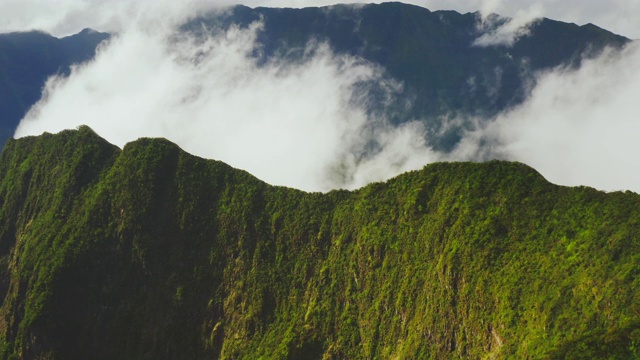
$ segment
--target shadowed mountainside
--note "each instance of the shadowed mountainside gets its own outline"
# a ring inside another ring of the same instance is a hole
[[[640,239],[640,195],[633,193],[605,193],[583,187],[571,188],[552,185],[526,165],[505,162],[436,164],[351,192],[308,193],[270,185],[222,163],[191,156],[164,139],[139,139],[120,150],[84,127],[77,130],[9,141],[0,158],[0,358],[61,359],[347,358],[627,358],[639,355],[640,333]]]
[[[372,103],[371,113],[384,113],[395,124],[417,119],[422,120],[429,131],[428,140],[437,149],[447,150],[456,145],[466,124],[453,126],[446,124],[445,119],[471,115],[489,118],[525,100],[534,85],[537,73],[559,66],[574,67],[579,65],[583,58],[590,58],[599,54],[607,47],[619,49],[630,40],[590,24],[582,26],[542,18],[531,25],[528,34],[517,39],[513,45],[475,46],[474,42],[483,35],[490,33],[510,19],[493,14],[484,23],[479,13],[460,14],[454,11],[433,11],[417,6],[395,2],[378,4],[358,5],[340,5],[302,9],[233,7],[231,11],[195,19],[183,26],[183,30],[198,34],[215,33],[232,25],[244,27],[260,20],[264,25],[258,37],[259,48],[255,55],[264,62],[283,57],[294,61],[303,56],[308,43],[327,42],[336,53],[357,56],[385,69],[389,78],[400,82],[403,86],[402,92],[390,104],[382,98]],[[363,84],[374,97],[385,92],[376,84]]]

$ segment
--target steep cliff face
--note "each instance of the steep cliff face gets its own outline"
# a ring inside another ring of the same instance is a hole
[[[351,192],[309,193],[268,185],[246,173],[219,162],[193,157],[164,139],[141,139],[118,150],[84,127],[77,130],[9,141],[0,158],[0,352],[2,358],[49,359],[360,358],[505,358],[638,356],[640,340],[640,197],[633,193],[604,193],[589,189],[553,186],[526,165],[505,162],[438,164]]]

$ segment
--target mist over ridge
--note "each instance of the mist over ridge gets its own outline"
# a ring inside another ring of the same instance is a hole
[[[408,61],[426,61],[425,75],[413,76],[402,63],[380,65],[387,55],[357,48],[359,32],[347,36],[342,44],[332,39],[331,31],[353,31],[348,22],[373,10],[374,6],[340,7],[325,8],[314,21],[327,21],[326,33],[297,40],[285,29],[296,29],[295,20],[278,29],[274,20],[291,13],[291,20],[312,10],[236,8],[199,17],[183,10],[159,28],[153,20],[169,13],[158,10],[129,24],[118,36],[101,46],[94,61],[75,67],[70,77],[51,77],[45,87],[43,99],[28,112],[15,136],[72,128],[86,123],[118,146],[142,136],[166,137],[196,155],[222,160],[253,173],[271,183],[321,191],[337,188],[355,188],[435,161],[505,159],[529,162],[554,182],[573,185],[583,184],[609,190],[630,189],[637,191],[638,167],[631,158],[636,143],[624,139],[638,125],[630,120],[637,114],[630,100],[636,86],[637,45],[621,51],[567,53],[548,63],[543,54],[538,60],[522,50],[534,45],[539,31],[559,31],[561,24],[535,17],[542,12],[534,8],[511,21],[495,17],[479,18],[480,14],[451,15],[446,12],[436,13],[442,23],[460,20],[459,29],[476,29],[477,34],[468,34],[467,52],[485,52],[498,63],[463,74],[441,73],[448,63],[428,54]],[[410,18],[429,10],[393,4],[382,5]],[[595,34],[600,30],[576,27],[571,34]],[[434,93],[420,92],[423,83],[434,84]],[[614,37],[596,36],[601,47]],[[592,101],[591,94],[606,94],[598,101]],[[620,81],[596,81],[613,77]],[[622,174],[612,179],[610,173]]]

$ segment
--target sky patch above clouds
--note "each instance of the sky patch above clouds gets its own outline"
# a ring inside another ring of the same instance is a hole
[[[382,77],[382,69],[356,58],[336,55],[324,44],[310,44],[301,63],[272,62],[259,67],[251,55],[260,23],[248,30],[233,29],[206,39],[183,38],[180,42],[171,41],[174,27],[198,13],[215,9],[209,1],[61,0],[55,3],[43,0],[3,0],[0,12],[18,14],[0,19],[0,29],[37,27],[58,34],[73,33],[85,27],[121,32],[119,36],[99,50],[96,60],[73,70],[69,78],[52,77],[47,83],[43,99],[27,114],[15,136],[53,132],[86,124],[118,146],[142,136],[165,136],[195,155],[222,160],[248,171],[270,183],[320,191],[342,187],[353,188],[384,179],[434,161],[504,159],[522,161],[537,169],[552,182],[569,185],[587,185],[606,190],[630,189],[640,193],[640,162],[635,159],[640,150],[635,134],[640,134],[640,112],[633,102],[640,90],[640,46],[634,44],[621,54],[610,53],[586,63],[580,70],[557,69],[542,75],[527,102],[488,121],[477,120],[478,127],[470,130],[452,153],[435,153],[423,139],[424,129],[420,122],[412,122],[393,128],[384,118],[375,118],[367,112],[367,95],[354,89],[365,82],[385,82],[389,97],[402,87]],[[630,37],[640,37],[640,1],[535,1],[424,1],[411,1],[432,10],[450,8],[463,12],[480,10],[487,22],[491,13],[512,16],[513,20],[476,41],[477,46],[509,45],[525,34],[530,23],[541,16],[582,24],[590,22]],[[250,6],[302,6],[312,4],[308,1],[245,1]],[[380,148],[375,154],[364,154],[362,149],[373,142]],[[313,1],[314,6],[335,3]],[[33,16],[19,16],[27,9]],[[235,3],[221,1],[216,6]]]
[[[178,18],[201,11],[237,4],[243,4],[248,6],[289,7],[325,6],[340,3],[379,3],[384,1],[376,0],[351,0],[347,1],[325,0],[185,0],[178,1],[166,0],[53,0],[3,0],[0,4],[0,32],[19,31],[34,29],[44,30],[60,37],[76,33],[87,26],[102,31],[119,31],[128,26],[132,21],[146,16],[151,18],[163,12],[173,14],[172,18]],[[640,0],[509,0],[406,0],[402,2],[418,5],[433,10],[455,10],[463,13],[479,11],[485,16],[494,13],[518,19],[525,19],[540,16],[581,25],[591,23],[632,39],[640,39]]]

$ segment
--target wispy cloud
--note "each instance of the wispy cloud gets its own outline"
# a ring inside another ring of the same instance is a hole
[[[383,89],[388,97],[399,96],[401,85],[388,78],[380,67],[354,57],[336,55],[323,43],[310,44],[299,61],[272,60],[261,65],[254,57],[259,23],[248,29],[231,28],[203,38],[176,34],[176,25],[202,12],[215,10],[209,2],[194,0],[188,9],[172,1],[148,3],[115,0],[107,11],[99,2],[70,0],[70,7],[95,5],[96,19],[120,29],[120,33],[100,49],[95,60],[73,70],[69,78],[53,77],[47,82],[44,98],[31,110],[18,129],[16,136],[57,131],[86,123],[107,139],[119,145],[143,136],[165,136],[196,155],[221,160],[249,171],[268,182],[310,190],[325,190],[338,187],[355,187],[386,178],[434,161],[504,159],[519,160],[533,166],[553,182],[570,185],[589,185],[606,190],[629,189],[640,192],[639,143],[635,138],[640,131],[640,111],[635,100],[640,92],[640,45],[634,44],[621,53],[608,52],[597,59],[585,61],[579,70],[559,68],[539,76],[529,99],[520,106],[492,119],[449,119],[456,124],[473,122],[477,125],[467,132],[458,147],[451,153],[435,152],[424,139],[425,129],[419,120],[394,127],[382,116],[372,115],[368,90],[373,86]],[[531,7],[512,27],[517,30],[541,12]],[[56,18],[59,24],[73,23],[83,9]],[[512,5],[497,1],[482,8],[486,11]],[[550,6],[542,0],[544,15]],[[23,0],[29,4],[38,4],[37,0]]]
[[[535,24],[536,21],[542,17],[543,11],[541,5],[535,4],[525,9],[521,9],[517,11],[513,18],[505,18],[500,16],[493,12],[497,7],[485,7],[481,14],[481,18],[478,24],[478,28],[483,34],[474,41],[473,45],[482,47],[489,46],[512,46],[519,38],[529,35],[531,26]]]
[[[640,161],[637,156],[640,151],[638,136],[640,132],[640,109],[637,103],[637,95],[640,91],[640,44],[634,43],[622,52],[609,51],[596,59],[588,60],[577,70],[559,68],[540,76],[530,98],[522,105],[511,111],[503,113],[483,127],[479,125],[475,131],[469,132],[454,155],[460,158],[483,160],[490,158],[499,158],[515,160],[529,164],[538,170],[552,182],[568,185],[587,185],[606,190],[619,190],[630,189],[640,193]]]
[[[179,1],[167,0],[55,0],[2,0],[0,4],[0,32],[40,29],[59,36],[75,33],[87,26],[102,31],[115,31],[131,23],[132,19],[143,17],[165,11],[179,14],[238,4],[251,6],[286,7],[299,7],[333,5],[342,1],[332,0],[184,0]],[[539,8],[543,10],[540,16],[580,24],[593,23],[616,33],[635,39],[640,39],[640,0],[537,0],[533,2],[528,0],[462,0],[458,1],[442,0],[405,0],[405,2],[435,10],[454,10],[462,12],[473,12],[480,11],[484,14],[495,13],[508,17],[519,18],[522,9]],[[345,3],[379,3],[383,0],[349,0]]]

